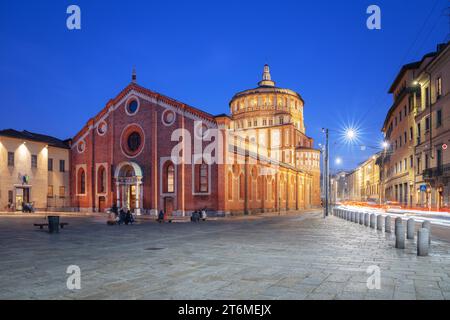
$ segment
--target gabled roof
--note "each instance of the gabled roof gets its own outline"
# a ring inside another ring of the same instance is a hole
[[[91,124],[94,124],[102,118],[108,111],[110,107],[117,104],[130,92],[134,90],[135,91],[177,108],[193,114],[208,121],[215,122],[215,118],[213,115],[199,109],[186,104],[164,95],[148,89],[139,85],[134,82],[132,82],[124,88],[115,98],[109,100],[105,106],[97,115],[90,119],[84,127],[75,135],[74,140],[74,144],[86,132],[88,131]]]
[[[12,129],[7,129],[3,130],[0,130],[0,136],[2,136],[37,142],[41,142],[53,147],[61,148],[65,149],[69,149],[69,140],[61,140],[57,138],[51,136],[30,132],[25,130],[19,131]]]

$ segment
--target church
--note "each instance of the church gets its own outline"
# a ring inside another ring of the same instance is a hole
[[[72,206],[82,211],[104,211],[114,204],[129,209],[137,214],[148,214],[155,215],[161,210],[170,215],[190,215],[193,211],[206,208],[209,215],[246,214],[299,210],[320,206],[320,152],[313,147],[313,140],[306,135],[303,115],[304,101],[298,92],[277,87],[271,77],[269,66],[265,64],[262,77],[256,88],[246,90],[235,94],[229,103],[229,114],[213,115],[138,85],[135,70],[132,76],[132,81],[73,137],[70,155],[71,170],[70,185]]]

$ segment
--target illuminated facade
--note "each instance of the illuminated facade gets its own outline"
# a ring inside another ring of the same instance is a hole
[[[303,120],[303,101],[300,95],[291,90],[277,88],[270,77],[269,67],[265,66],[262,80],[255,89],[247,90],[236,94],[229,104],[231,115],[224,114],[215,116],[138,85],[134,73],[130,84],[104,107],[73,139],[71,151],[71,192],[72,206],[84,210],[103,211],[114,203],[140,213],[154,214],[163,209],[167,214],[186,215],[197,209],[207,208],[208,212],[220,214],[296,210],[320,205],[320,152],[313,148],[313,140],[306,136]],[[209,149],[213,149],[211,158],[206,154]]]
[[[23,203],[32,203],[36,210],[61,210],[70,207],[69,188],[69,146],[68,142],[51,137],[26,131],[18,131],[10,129],[0,131],[0,211],[21,211]]]

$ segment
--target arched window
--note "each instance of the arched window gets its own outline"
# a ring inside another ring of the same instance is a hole
[[[261,175],[259,178],[258,176],[257,183],[257,196],[258,200],[262,199],[263,195],[263,178]]]
[[[163,169],[163,192],[166,193],[174,193],[175,191],[175,169],[174,164],[170,161],[168,161],[165,165]]]
[[[207,193],[209,190],[209,171],[208,164],[207,164],[203,162],[203,163],[195,165],[195,191],[199,193]]]
[[[275,183],[275,179],[272,179],[271,192],[272,200],[275,200],[275,192],[276,188]]]
[[[228,199],[231,200],[233,199],[233,176],[232,172],[229,172],[228,175]]]
[[[78,172],[78,194],[85,194],[86,190],[86,179],[85,170],[82,168],[80,168]]]
[[[239,199],[243,200],[245,196],[245,181],[244,176],[242,173],[239,177]]]
[[[106,191],[106,171],[104,167],[102,166],[100,166],[98,170],[97,179],[97,192],[100,193],[105,193]]]

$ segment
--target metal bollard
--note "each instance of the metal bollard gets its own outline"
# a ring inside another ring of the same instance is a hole
[[[422,224],[422,228],[428,229],[429,233],[429,243],[431,243],[431,225],[430,221],[424,221]]]
[[[347,221],[350,220],[350,212],[348,211],[346,211],[346,219]]]
[[[364,224],[364,213],[360,212],[359,215],[359,224],[362,225]]]
[[[359,212],[355,212],[355,218],[354,222],[357,223],[359,223]]]
[[[377,216],[377,230],[382,231],[383,223],[383,217],[381,214]]]
[[[407,239],[414,239],[415,233],[415,222],[413,218],[411,218],[407,220]]]
[[[371,214],[370,217],[370,228],[375,228],[375,214]]]
[[[395,235],[396,239],[395,240],[395,248],[402,249],[406,248],[405,247],[405,234],[404,227],[402,222],[402,218],[399,217],[395,219]]]
[[[367,227],[369,224],[369,214],[367,213],[365,213],[364,218],[364,225]]]
[[[429,239],[430,237],[429,230],[425,228],[420,228],[417,233],[418,240],[417,241],[417,255],[420,256],[427,256],[429,251],[430,244]]]
[[[387,233],[391,233],[391,218],[390,216],[386,216],[385,219],[385,232]]]
[[[352,222],[355,222],[356,220],[356,215],[357,213],[356,212],[352,212]]]

